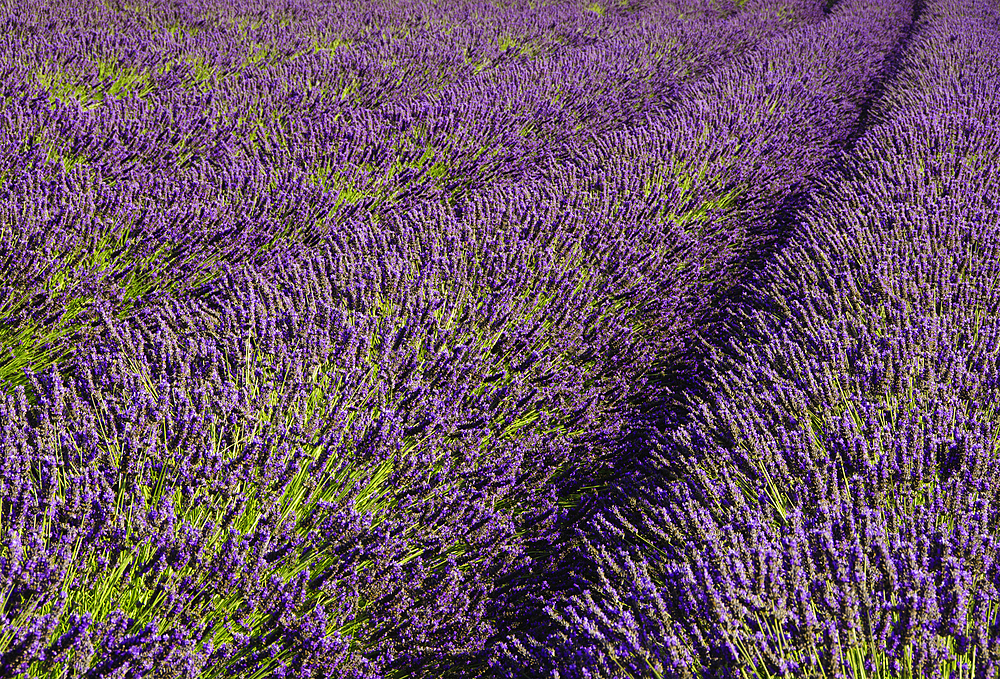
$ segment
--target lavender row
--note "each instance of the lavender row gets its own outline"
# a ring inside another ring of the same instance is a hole
[[[372,500],[353,501],[376,526],[388,519],[401,542],[369,572],[389,569],[404,592],[385,590],[379,598],[355,593],[379,604],[356,626],[352,606],[329,618],[379,668],[410,661],[406,653],[433,658],[480,648],[492,630],[482,616],[492,581],[523,562],[524,542],[543,537],[558,508],[547,479],[592,446],[601,415],[628,390],[631,367],[651,360],[638,329],[599,302],[610,292],[624,299],[639,269],[616,268],[615,243],[584,242],[601,252],[589,281],[577,274],[581,244],[523,231],[519,221],[534,196],[526,195],[520,208],[494,221],[485,218],[489,203],[461,222],[439,215],[448,232],[407,229],[405,220],[344,235],[310,255],[288,253],[272,268],[206,285],[199,295],[180,298],[165,313],[144,312],[124,322],[107,314],[69,364],[31,381],[40,405],[9,405],[11,456],[6,458],[9,513],[3,520],[25,536],[53,524],[48,541],[14,547],[50,569],[47,578],[12,581],[14,610],[55,597],[70,564],[55,544],[79,544],[76,562],[87,563],[104,551],[145,556],[113,565],[127,573],[166,558],[168,583],[204,570],[170,560],[173,525],[154,538],[137,525],[132,534],[82,540],[73,523],[88,520],[57,513],[61,488],[81,487],[80,475],[95,475],[105,503],[64,501],[111,515],[88,524],[130,525],[126,513],[142,518],[169,497],[175,513],[195,524],[206,515],[186,503],[200,494],[218,522],[240,516],[239,501],[261,493],[257,506],[277,505],[313,447],[324,445],[340,476],[353,473]],[[253,538],[285,548],[290,570],[315,563],[318,537],[293,533]],[[158,624],[160,637],[141,642],[152,662],[165,663],[175,617],[154,617],[129,608],[127,620]],[[12,621],[24,662],[41,657],[40,646],[65,629],[29,631],[28,615]],[[468,570],[460,591],[434,591],[430,583],[451,573],[448,556]],[[315,431],[267,425],[295,409],[308,412]],[[351,507],[352,495],[335,484],[327,493],[340,508]],[[206,528],[206,558],[225,541]],[[202,606],[240,606],[237,593],[232,601],[200,601]],[[96,657],[115,657],[115,644],[98,649]],[[192,661],[223,663],[227,655],[209,655]],[[251,598],[253,582],[237,582],[234,586]],[[438,621],[432,611],[450,607],[449,621]],[[308,351],[287,348],[302,337],[309,341]],[[465,242],[466,260],[455,257],[455,242]],[[114,591],[83,578],[78,587]],[[324,565],[348,578],[348,564]],[[59,386],[60,374],[72,375],[70,390]],[[155,589],[133,595],[145,606]],[[56,488],[49,508],[36,501]],[[220,585],[200,583],[187,597]],[[89,610],[85,599],[63,614]],[[535,526],[513,520],[527,512]],[[544,225],[561,217],[552,207]],[[225,465],[224,450],[239,457]],[[308,477],[322,481],[313,464]],[[385,539],[373,528],[371,540]]]
[[[996,170],[983,161],[998,154],[996,120],[1000,15],[988,2],[928,1],[900,71],[871,115],[878,124],[861,137],[840,171],[829,179],[779,258],[747,286],[744,303],[731,314],[731,341],[705,346],[712,356],[708,400],[692,402],[693,423],[663,439],[650,467],[621,485],[621,505],[599,515],[581,533],[590,568],[578,571],[577,592],[548,603],[557,631],[539,641],[511,640],[503,651],[515,663],[532,656],[566,676],[597,676],[619,668],[662,676],[996,676],[998,664],[996,529],[996,345],[997,194]],[[688,479],[667,483],[655,470],[672,466],[676,457],[693,465]]]
[[[282,302],[266,281],[244,273],[180,299],[162,319],[152,311],[124,323],[106,315],[66,375],[73,387],[59,388],[60,372],[31,385],[45,399],[38,410],[10,404],[14,449],[8,480],[17,500],[9,515],[23,534],[47,524],[56,538],[15,548],[39,579],[10,583],[25,607],[37,590],[56,594],[70,566],[55,544],[93,550],[72,563],[88,563],[100,554],[72,525],[116,524],[121,531],[100,544],[110,553],[139,555],[113,564],[121,572],[157,572],[118,600],[121,614],[86,617],[24,617],[9,621],[8,662],[58,662],[64,650],[85,665],[91,645],[112,621],[120,627],[89,659],[126,663],[126,638],[155,623],[155,631],[131,640],[135,665],[174,662],[269,666],[261,657],[284,646],[279,662],[317,663],[318,673],[449,662],[480,651],[494,630],[487,607],[495,582],[524,563],[525,551],[563,512],[547,479],[553,471],[583,467],[602,439],[621,437],[608,414],[656,352],[647,347],[636,317],[674,308],[665,295],[637,297],[645,280],[656,294],[666,290],[683,236],[647,226],[647,239],[661,238],[652,259],[629,241],[646,219],[641,208],[617,232],[593,218],[594,196],[578,195],[580,215],[569,212],[553,196],[524,188],[520,197],[498,191],[459,215],[428,205],[391,221],[362,220],[332,236],[303,273],[290,253],[270,275],[287,276],[285,296],[299,289],[305,297]],[[337,544],[319,553],[304,541],[314,524],[291,527],[288,515],[242,510],[239,497],[262,493],[258,507],[308,508],[311,517],[322,496],[367,515],[374,525],[367,538],[389,550],[369,557],[342,555]],[[70,475],[96,474],[93,492],[116,498],[91,509],[134,506],[135,534],[123,509],[99,520],[58,513],[60,470]],[[299,581],[273,584],[297,603],[280,626],[282,603],[255,595],[271,575],[293,576],[299,567],[322,567],[347,579],[339,608]],[[324,491],[294,499],[308,476],[301,466],[325,444],[335,450],[327,460],[345,460]],[[195,526],[207,516],[241,522],[229,545],[206,523],[185,548],[174,527],[148,527],[173,512]],[[193,514],[199,489],[208,504],[227,449],[237,457],[215,507]],[[225,589],[209,566],[183,559],[200,543],[204,560],[230,558],[220,570],[243,578]],[[349,588],[379,572],[390,572],[399,592],[377,582],[360,593]],[[245,625],[224,631],[208,627],[209,609],[225,620],[241,616]],[[304,354],[281,349],[297,337],[313,337],[320,347]],[[309,646],[332,628],[345,636],[344,647]],[[78,590],[107,591],[115,602],[115,584],[92,582],[89,570]],[[235,316],[220,340],[208,314]],[[214,294],[220,297],[201,320],[182,321]],[[514,207],[497,225],[486,218],[498,201]],[[81,647],[73,652],[52,643],[72,630]],[[337,449],[328,439],[347,427],[355,442]],[[40,420],[51,410],[81,418],[68,424]],[[157,611],[157,597],[169,594],[181,609]],[[301,422],[312,398],[316,432]],[[77,599],[68,603],[81,616],[95,603]],[[243,289],[260,290],[264,305],[240,296]],[[38,483],[51,501],[46,508],[32,495]],[[198,594],[201,589],[227,592],[222,601]],[[72,442],[86,450],[74,470]],[[35,481],[31,461],[49,458]],[[327,618],[322,632],[311,617],[317,609]],[[457,290],[441,289],[447,280],[470,282]],[[189,379],[183,367],[207,356]],[[264,326],[251,341],[245,324]],[[108,390],[95,388],[101,381],[123,386]],[[267,556],[274,570],[251,560]],[[133,452],[115,454],[116,440]],[[603,214],[622,209],[606,201]],[[137,479],[132,490],[118,478]]]
[[[271,575],[321,567],[342,581],[390,572],[392,579],[345,594],[335,610],[323,599],[330,632],[341,631],[358,654],[353,660],[343,648],[318,672],[393,665],[480,649],[492,630],[483,615],[492,581],[523,562],[524,542],[543,536],[557,506],[545,479],[590,437],[601,404],[627,388],[626,367],[641,360],[635,330],[599,307],[585,320],[577,316],[601,279],[566,294],[565,250],[554,241],[547,251],[525,239],[517,251],[499,246],[516,238],[512,227],[480,218],[463,224],[466,237],[473,223],[497,229],[465,262],[451,258],[456,289],[442,291],[440,278],[410,282],[401,256],[418,250],[444,262],[452,244],[428,234],[371,230],[366,238],[332,243],[313,256],[289,256],[271,270],[237,273],[162,312],[147,311],[125,322],[105,314],[99,334],[75,356],[68,387],[61,384],[64,368],[33,379],[31,387],[43,398],[35,410],[24,402],[8,404],[10,455],[6,459],[7,525],[17,526],[9,553],[37,577],[12,568],[11,599],[17,612],[9,630],[15,661],[60,662],[40,649],[70,629],[71,615],[93,612],[94,603],[79,595],[89,589],[133,600],[115,619],[128,635],[156,622],[158,631],[134,643],[149,663],[190,662],[231,667],[233,650],[266,652],[294,638],[293,632],[259,646],[275,624],[261,613],[237,632],[206,628],[196,617],[155,610],[156,586],[181,587],[178,600],[223,620],[259,614],[255,592]],[[337,561],[314,530],[321,500],[373,524],[364,536],[349,532],[344,543],[389,540],[385,557]],[[91,565],[72,589],[77,594],[50,630],[29,626],[28,602],[55,599],[73,562]],[[87,664],[86,645],[102,634],[110,602],[78,631],[84,650],[61,650]],[[119,595],[113,583],[101,581],[99,554],[117,553],[113,566],[131,589]],[[124,660],[123,641],[109,642],[89,657]],[[256,517],[269,505],[303,513],[298,530],[286,515]],[[211,564],[226,555],[225,577],[241,577],[223,588]],[[315,611],[320,593],[308,590],[297,615]],[[89,499],[65,498],[59,488],[91,488]],[[299,499],[289,487],[298,474],[311,493]],[[49,536],[28,546],[18,537],[43,531]],[[294,644],[278,660],[311,655]],[[130,581],[151,567],[162,580]],[[206,531],[196,536],[182,532],[184,519]],[[164,513],[178,520],[159,527],[147,524]],[[531,509],[534,528],[512,520]],[[567,354],[565,342],[582,338],[584,347]],[[241,562],[267,555],[276,567]],[[228,536],[204,520],[239,528]],[[58,550],[61,543],[78,550],[72,561]],[[179,641],[174,626],[190,630],[191,638]],[[559,316],[546,304],[560,294]],[[121,530],[102,534],[101,523]],[[218,589],[226,596],[197,596]],[[217,651],[201,651],[207,639]]]

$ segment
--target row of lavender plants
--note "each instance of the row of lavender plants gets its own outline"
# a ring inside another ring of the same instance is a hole
[[[781,253],[747,284],[723,322],[723,332],[705,333],[702,341],[709,359],[704,398],[690,397],[691,420],[649,451],[649,464],[618,485],[616,496],[578,532],[582,545],[574,586],[544,603],[552,624],[502,645],[500,655],[513,669],[537,662],[540,675],[557,669],[559,676],[994,677],[1000,671],[996,505],[997,267],[998,144],[1000,19],[995,3],[972,0],[927,0],[901,66],[872,112],[872,125],[828,178]],[[692,474],[671,482],[667,473],[678,457],[690,461]]]
[[[508,506],[546,492],[536,449],[559,451],[559,443],[519,433],[540,418],[528,379],[553,381],[545,361],[525,360],[525,341],[539,334],[539,294],[510,296],[511,253],[547,271],[530,241],[467,277],[488,282],[492,299],[442,299],[443,273],[459,271],[448,223],[444,234],[380,225],[377,213],[333,231],[318,250],[289,251],[282,242],[340,197],[305,187],[294,155],[313,144],[343,153],[340,137],[307,117],[290,143],[283,125],[264,127],[258,140],[214,112],[275,106],[301,116],[311,108],[284,101],[292,70],[241,64],[249,72],[239,88],[223,90],[213,61],[151,69],[161,36],[140,13],[86,10],[31,17],[45,6],[11,11],[7,18],[14,63],[7,65],[6,143],[7,266],[7,382],[24,378],[5,408],[3,672],[135,675],[167,668],[182,674],[378,675],[407,661],[405,652],[448,654],[481,647],[487,629],[476,629],[490,580],[518,551]],[[201,46],[219,47],[195,11],[171,5],[157,18],[171,29],[167,50],[205,32]],[[559,432],[588,413],[555,397]],[[451,328],[463,319],[473,337],[466,361]],[[628,365],[603,339],[589,353]],[[556,391],[587,406],[561,379]],[[272,62],[295,54],[279,47],[270,51]],[[594,317],[590,337],[609,336]],[[389,146],[367,153],[384,163]],[[472,564],[486,572],[468,584]],[[238,139],[248,161],[235,163]],[[365,115],[365,101],[346,113]],[[535,456],[521,466],[522,448]],[[69,356],[59,341],[77,344]],[[483,244],[496,253],[501,240]]]
[[[131,20],[127,34],[168,17],[175,41],[213,47],[212,69],[203,60],[153,76],[156,69],[71,81],[65,105],[67,80],[49,80],[42,96],[17,98],[24,71],[16,64],[6,97],[15,102],[7,144],[22,155],[3,172],[12,205],[11,298],[31,301],[8,309],[9,382],[21,385],[6,398],[3,535],[9,572],[0,655],[3,671],[128,676],[169,669],[181,676],[372,676],[482,672],[498,641],[535,611],[509,595],[508,583],[545,570],[555,530],[573,518],[565,492],[584,489],[596,468],[634,453],[623,441],[645,418],[628,404],[652,388],[643,377],[654,360],[678,350],[718,290],[726,288],[786,200],[805,189],[850,133],[909,22],[910,4],[843,3],[826,20],[817,6],[762,3],[720,8],[707,4],[536,9],[525,26],[545,25],[538,48],[442,66],[436,93],[416,71],[428,26],[446,25],[464,41],[477,34],[448,22],[471,21],[428,5],[392,10],[351,27],[411,55],[390,66],[421,84],[380,101],[330,89],[346,58],[380,53],[326,33],[309,66],[296,51],[336,22],[316,6],[290,5],[284,20],[267,11],[243,12],[228,56],[202,17],[219,8],[166,6]],[[587,69],[600,36],[617,35],[616,49],[645,48],[653,33],[671,55],[646,55],[647,72],[602,93]],[[249,65],[238,57],[252,31],[265,31],[278,47]],[[620,110],[602,103],[623,99],[641,81],[651,95]],[[264,28],[304,17],[314,22],[304,33]],[[721,57],[736,61],[701,83],[694,80]],[[504,115],[504,96],[536,103]],[[776,42],[741,59],[738,52],[766,37]],[[563,80],[531,87],[551,66]],[[541,135],[555,105],[564,123]],[[571,96],[554,100],[544,87],[569,88]],[[92,24],[83,45],[102,36]]]

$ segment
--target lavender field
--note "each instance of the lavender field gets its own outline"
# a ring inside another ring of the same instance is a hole
[[[1000,3],[978,0],[0,0],[0,678],[99,679],[717,678],[1000,679]]]

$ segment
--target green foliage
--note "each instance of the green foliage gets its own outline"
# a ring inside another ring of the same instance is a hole
[[[120,98],[134,95],[142,98],[154,91],[155,87],[149,70],[123,65],[115,59],[98,59],[90,69],[65,71],[61,70],[37,69],[34,74],[36,82],[49,93],[50,101],[59,101],[65,104],[77,103],[86,110],[91,110],[100,106],[107,97]]]
[[[903,667],[899,672],[892,671],[893,659],[871,639],[866,639],[856,630],[851,629],[847,634],[849,639],[844,654],[845,665],[842,669],[847,670],[849,679],[920,679],[914,672],[912,647],[906,647],[902,658],[897,659]],[[951,653],[953,659],[939,662],[940,675],[946,679],[971,679],[976,676],[976,650],[963,654],[956,654],[956,641],[954,637],[937,635],[936,639],[941,647]],[[772,673],[765,668],[763,656],[745,641],[733,634],[735,644],[744,663],[743,674],[748,679],[790,679],[792,675],[785,673]],[[779,623],[773,620],[762,620],[759,614],[755,614],[755,619],[759,627],[777,640],[774,651],[781,657],[805,664],[808,658],[807,651],[790,649],[792,640]],[[828,679],[832,677],[821,668],[801,670],[795,674],[795,678]],[[866,669],[866,659],[875,667],[870,674]],[[991,606],[991,617],[995,619],[996,609]],[[898,614],[893,614],[893,619],[898,621]],[[966,634],[971,630],[967,625]]]

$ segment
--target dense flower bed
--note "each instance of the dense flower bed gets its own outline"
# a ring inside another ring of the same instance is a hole
[[[0,623],[0,676],[102,677],[817,676],[923,676],[962,666],[967,677],[995,673],[994,457],[992,288],[996,211],[998,10],[981,0],[792,1],[754,0],[361,3],[143,0],[134,4],[34,0],[0,7]]]

